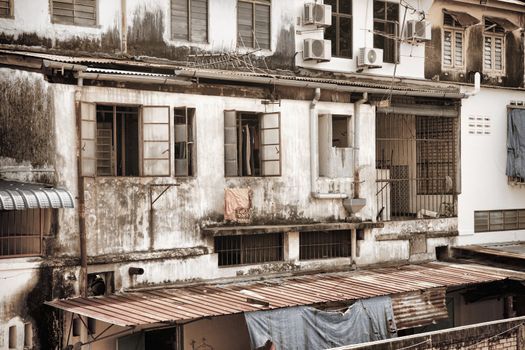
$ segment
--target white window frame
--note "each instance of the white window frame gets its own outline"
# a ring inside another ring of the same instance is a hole
[[[445,70],[459,70],[464,71],[466,68],[466,62],[465,37],[466,37],[464,28],[453,27],[449,26],[444,26],[442,29],[442,51],[441,55],[442,69]],[[452,65],[446,65],[444,58],[445,36],[445,32],[451,32],[451,61]],[[460,66],[456,65],[456,33],[461,33],[463,42],[462,43],[462,65]]]

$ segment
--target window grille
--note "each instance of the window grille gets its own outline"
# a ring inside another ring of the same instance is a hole
[[[312,232],[300,232],[300,254],[299,256],[300,260],[323,259],[345,257],[349,257],[351,254],[351,235],[350,231],[316,231]]]
[[[474,213],[474,232],[506,231],[509,230],[520,230],[525,229],[525,209],[514,209],[510,210],[498,210],[476,211]]]
[[[283,233],[272,233],[270,234],[240,235],[241,236],[221,236],[215,237],[215,251],[218,255],[218,266],[225,266],[251,264],[279,261],[283,260]]]

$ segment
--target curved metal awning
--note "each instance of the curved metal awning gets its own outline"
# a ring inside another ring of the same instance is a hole
[[[56,188],[40,184],[26,183],[10,181],[0,181],[0,210],[20,210],[38,208],[74,208],[74,200],[70,192],[64,189]]]

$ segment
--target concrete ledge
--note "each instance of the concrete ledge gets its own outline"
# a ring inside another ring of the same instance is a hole
[[[427,238],[440,238],[455,237],[459,235],[458,231],[433,231],[428,232],[420,232],[402,233],[380,234],[375,237],[375,241],[381,241],[402,240],[410,240],[418,236],[424,236]]]
[[[341,230],[362,229],[380,228],[384,227],[384,224],[380,222],[375,223],[371,222],[352,223],[344,222],[337,222],[335,223],[318,223],[308,224],[286,225],[273,225],[237,226],[211,226],[202,228],[201,230],[205,235],[216,236],[241,235],[248,234],[263,234],[268,233],[291,232],[327,231]]]

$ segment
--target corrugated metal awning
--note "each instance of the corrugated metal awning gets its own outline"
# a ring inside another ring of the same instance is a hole
[[[450,10],[446,9],[443,9],[443,13],[449,15],[463,27],[467,27],[481,23],[480,22],[480,20],[473,16],[465,12],[455,11]]]
[[[485,16],[485,18],[498,25],[502,27],[506,32],[511,31],[513,31],[519,28],[519,26],[509,20],[505,18],[489,16]]]
[[[516,274],[522,279],[525,274],[473,264],[456,264],[436,262],[419,265],[407,265],[399,267],[348,272],[328,273],[289,277],[242,284],[212,285],[205,285],[177,288],[169,288],[127,293],[102,297],[76,298],[51,301],[46,304],[60,309],[120,326],[152,325],[166,323],[185,322],[201,318],[304,305],[320,305],[331,302],[350,302],[360,299],[411,292],[419,292],[437,288],[485,283],[507,279]],[[431,309],[431,317],[441,317],[443,310],[437,301],[427,309]],[[422,304],[426,300],[424,296],[431,295],[436,301],[442,296],[429,291],[411,304]],[[410,310],[404,311],[401,324],[408,324],[408,319],[413,315]],[[403,301],[411,298],[401,296]]]
[[[39,184],[25,183],[10,181],[0,181],[0,210],[20,210],[36,208],[74,208],[74,200],[72,196],[67,190]]]

